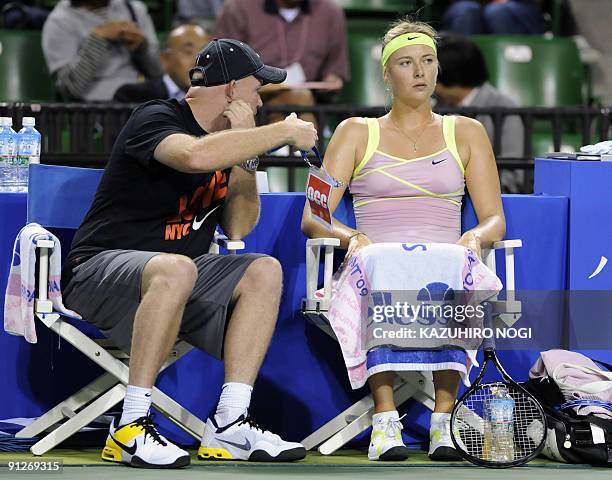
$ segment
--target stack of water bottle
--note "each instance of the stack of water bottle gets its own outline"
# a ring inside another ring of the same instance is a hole
[[[13,129],[13,122],[11,117],[0,117],[0,192],[26,192],[28,188],[29,163],[40,163],[41,135],[35,128],[35,119],[31,117],[22,117],[22,129],[17,132]]]

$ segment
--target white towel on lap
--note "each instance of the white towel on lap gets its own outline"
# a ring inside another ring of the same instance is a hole
[[[353,388],[358,388],[364,384],[367,378],[366,360],[367,356],[364,322],[368,317],[368,293],[376,291],[405,291],[418,292],[428,288],[431,284],[444,284],[450,289],[467,293],[465,300],[471,305],[476,305],[489,298],[502,288],[501,282],[494,273],[483,264],[473,252],[461,246],[453,244],[421,244],[377,243],[366,246],[348,261],[346,267],[336,273],[334,277],[329,315],[331,325],[338,339]],[[416,342],[411,348],[429,348],[425,345]]]

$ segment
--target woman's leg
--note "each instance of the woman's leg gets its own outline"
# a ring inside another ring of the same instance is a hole
[[[458,372],[454,370],[446,370],[433,372],[435,395],[435,402],[434,411],[431,416],[430,433],[430,444],[429,455],[430,459],[440,461],[448,461],[461,460],[461,458],[455,449],[450,436],[450,419],[451,413],[455,404],[458,391],[460,376]]]
[[[393,385],[395,378],[395,372],[382,372],[371,376],[368,380],[375,404],[375,410],[372,420],[372,429],[371,440],[368,452],[368,458],[371,460],[387,460],[398,461],[406,459],[408,455],[408,451],[403,442],[401,435],[402,425],[394,402],[393,391]]]
[[[435,402],[434,413],[451,413],[456,401],[459,386],[460,376],[458,372],[454,370],[433,371],[433,377],[435,393]]]
[[[376,414],[396,410],[393,395],[393,384],[396,374],[393,372],[380,372],[369,377],[368,381],[374,400]]]

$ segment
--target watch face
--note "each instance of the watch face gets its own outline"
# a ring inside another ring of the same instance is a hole
[[[253,159],[251,159],[244,162],[243,163],[244,167],[250,170],[254,170],[253,171],[257,169],[259,163],[259,159],[257,158]]]

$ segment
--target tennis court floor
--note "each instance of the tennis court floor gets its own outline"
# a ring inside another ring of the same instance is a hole
[[[407,461],[386,463],[368,461],[365,453],[352,450],[344,450],[332,456],[323,456],[311,452],[305,460],[289,464],[259,464],[239,462],[202,462],[196,459],[196,452],[192,451],[192,466],[181,470],[143,470],[110,464],[99,460],[99,449],[69,450],[57,449],[42,457],[35,457],[28,453],[0,453],[0,463],[5,465],[10,461],[62,460],[64,464],[62,473],[9,473],[5,467],[0,473],[0,479],[23,478],[53,478],[65,480],[78,479],[96,480],[101,479],[186,479],[219,480],[329,479],[382,478],[391,480],[408,478],[440,480],[506,479],[553,480],[611,479],[611,469],[591,467],[587,465],[568,465],[537,459],[527,466],[505,470],[495,470],[476,467],[466,462],[436,463],[429,461],[425,452],[414,450]]]

